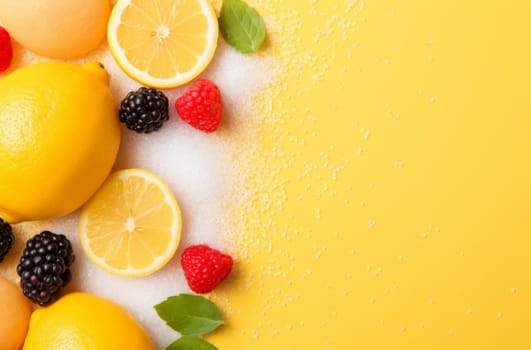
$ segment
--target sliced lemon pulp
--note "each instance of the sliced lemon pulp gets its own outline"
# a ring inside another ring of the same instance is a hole
[[[155,175],[145,170],[139,169],[129,169],[116,172],[110,176],[100,189],[83,208],[80,219],[80,237],[83,248],[89,259],[101,268],[112,274],[130,277],[136,277],[148,275],[162,268],[171,258],[177,249],[180,240],[181,226],[181,214],[180,209],[170,188],[165,182]]]
[[[186,83],[198,76],[206,67],[213,57],[217,45],[218,35],[218,23],[212,6],[208,0],[119,0],[114,7],[109,20],[107,35],[110,49],[116,61],[127,74],[138,81],[149,86],[161,88],[172,88]]]

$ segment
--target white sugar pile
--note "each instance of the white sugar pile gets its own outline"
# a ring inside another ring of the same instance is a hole
[[[251,107],[252,96],[272,78],[265,57],[241,55],[220,40],[216,56],[207,70],[201,75],[217,83],[223,95],[225,111],[225,119],[221,129],[216,134],[204,134],[190,127],[178,117],[173,104],[175,100],[189,85],[182,88],[165,91],[170,101],[170,119],[160,131],[146,135],[139,135],[122,127],[122,143],[115,169],[131,168],[135,167],[147,169],[157,174],[167,181],[175,193],[183,214],[183,226],[182,239],[179,251],[166,267],[151,276],[135,279],[129,279],[112,276],[93,265],[84,254],[78,238],[78,213],[51,222],[25,223],[16,225],[15,229],[20,236],[29,237],[45,229],[66,234],[73,243],[77,259],[72,269],[74,279],[67,291],[85,291],[116,301],[128,309],[145,326],[159,349],[163,349],[179,335],[167,327],[154,311],[153,306],[170,296],[189,291],[178,261],[182,249],[191,244],[206,243],[213,247],[231,252],[230,219],[224,207],[224,198],[229,198],[235,190],[234,184],[239,180],[234,178],[236,165],[229,162],[230,152],[248,120],[253,114]],[[136,90],[140,85],[126,76],[116,64],[108,50],[104,48],[83,61],[97,60],[102,62],[111,75],[111,87],[117,103],[131,90]],[[21,51],[20,66],[39,60],[29,53]],[[22,242],[15,247],[20,255]]]

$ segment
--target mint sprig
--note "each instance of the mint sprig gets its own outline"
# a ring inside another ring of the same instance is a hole
[[[242,0],[224,0],[221,11],[219,21],[221,33],[226,41],[232,46],[242,53],[254,53],[261,47],[265,40],[266,34],[266,27],[263,19],[257,11]]]
[[[200,336],[211,332],[224,323],[220,312],[215,304],[201,296],[186,294],[179,294],[181,295],[171,297],[154,307],[159,316],[172,328],[183,335],[187,335]]]
[[[183,336],[168,346],[165,350],[219,350],[215,346],[199,338],[195,337],[187,336]]]
[[[224,323],[220,311],[216,305],[207,299],[199,295],[183,294],[179,295],[170,297],[154,307],[160,318],[166,322],[168,326],[180,333],[183,336],[167,347],[167,350],[218,350],[213,345],[197,337],[212,332]]]

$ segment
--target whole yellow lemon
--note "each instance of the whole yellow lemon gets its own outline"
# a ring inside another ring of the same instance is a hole
[[[120,129],[116,105],[109,88],[109,76],[103,67],[95,62],[82,65],[63,62],[46,62],[25,67],[12,73],[0,81],[0,158],[2,162],[0,169],[0,217],[11,223],[29,220],[46,219],[65,215],[75,210],[87,201],[107,177],[114,163],[120,143]]]
[[[141,325],[119,305],[91,294],[81,293],[74,293],[66,295],[50,306],[35,311],[31,316],[29,330],[22,350],[122,350],[155,350],[154,345]]]
[[[13,38],[23,46],[40,55],[55,58],[66,59],[82,56],[94,49],[102,42],[105,36],[107,23],[111,7],[109,0],[16,0],[0,0],[0,19]]]
[[[0,328],[0,349],[5,350],[18,350],[22,345],[27,332],[30,316],[32,311],[29,301],[22,293],[21,289],[16,285],[7,279],[0,277]]]

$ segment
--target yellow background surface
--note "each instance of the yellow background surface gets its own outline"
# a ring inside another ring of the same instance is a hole
[[[257,143],[248,156],[245,188],[250,195],[234,209],[241,221],[238,271],[213,298],[224,303],[229,324],[209,339],[222,349],[531,349],[531,240],[530,235],[531,161],[531,6],[528,1],[388,0],[285,0],[281,1],[251,1],[267,19],[270,36],[265,54],[275,57],[280,77],[255,101],[261,117],[248,141]]]

